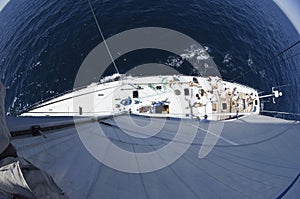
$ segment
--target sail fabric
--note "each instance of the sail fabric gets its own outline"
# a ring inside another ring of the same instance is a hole
[[[221,121],[224,125],[221,135],[212,150],[204,158],[199,158],[199,151],[207,133],[214,134],[207,131],[210,125],[219,125],[219,122],[200,122],[197,127],[197,135],[188,149],[181,157],[166,167],[155,171],[144,173],[133,173],[120,171],[110,167],[95,158],[84,145],[74,126],[53,131],[46,133],[47,138],[42,136],[18,138],[12,141],[20,156],[24,157],[51,175],[55,181],[70,198],[145,198],[149,199],[161,198],[276,198],[280,196],[288,198],[299,197],[300,183],[298,178],[300,167],[299,153],[300,149],[299,122],[289,121],[257,115],[253,115],[230,121]],[[105,131],[105,135],[117,146],[126,150],[141,153],[159,149],[170,142],[179,127],[180,120],[170,119],[164,121],[164,126],[158,134],[145,138],[137,138],[134,134],[147,132],[136,131],[132,122],[141,126],[149,125],[149,119],[137,116],[119,116],[102,120],[98,125]],[[86,139],[91,139],[94,149],[100,148],[96,142],[92,142],[96,135],[94,124],[85,123],[80,125],[80,129],[85,129]],[[196,121],[184,120],[185,125],[192,127]],[[130,164],[132,160],[123,159],[123,164]],[[154,119],[154,124],[160,125],[159,119]],[[119,125],[128,127],[123,130]]]
[[[35,199],[66,199],[68,198],[62,191],[55,183],[50,176],[33,165],[29,162],[22,158],[17,158],[9,157],[0,161],[0,192],[4,195],[19,196],[20,198]]]
[[[10,132],[8,128],[6,123],[5,106],[4,107],[5,97],[6,93],[4,85],[0,82],[0,158],[0,198],[13,198],[17,195],[17,198],[23,198],[34,199],[38,198],[45,199],[62,199],[69,198],[62,191],[55,183],[50,176],[26,160],[22,158],[18,157],[7,157],[10,156],[16,156],[14,148],[10,143]]]
[[[5,99],[6,93],[5,88],[1,81],[0,82],[0,155],[6,149],[9,144],[9,134],[10,136],[8,129],[6,125],[5,107],[4,105],[5,103]]]

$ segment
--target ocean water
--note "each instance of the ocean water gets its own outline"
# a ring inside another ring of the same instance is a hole
[[[290,57],[300,52],[300,45],[294,48],[280,56],[274,56],[290,45],[299,40],[298,34],[288,19],[272,0],[208,0],[176,1],[172,0],[158,1],[125,0],[121,1],[111,0],[91,0],[96,14],[100,21],[103,32],[106,38],[129,29],[143,27],[158,27],[169,28],[183,33],[191,37],[207,49],[217,65],[224,79],[231,80],[256,88],[266,94],[270,94],[272,86],[286,85],[280,89],[285,94],[274,103],[266,102],[264,108],[270,110],[300,113],[300,60],[299,56]],[[89,52],[102,41],[93,18],[87,1],[60,0],[39,0],[33,1],[25,0],[11,0],[8,4],[0,13],[0,77],[7,89],[6,109],[11,114],[16,114],[35,103],[66,91],[72,88],[76,74],[82,62]],[[141,51],[137,53],[124,56],[118,62],[120,72],[125,73],[133,66],[150,62],[167,63],[185,74],[195,74],[191,69],[175,62],[162,53],[148,53],[141,57]],[[113,73],[113,70],[108,70],[107,74]]]

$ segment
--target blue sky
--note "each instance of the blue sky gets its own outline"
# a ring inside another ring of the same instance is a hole
[[[300,35],[300,0],[274,0],[274,1],[282,10],[287,16],[293,24],[294,26],[297,30]]]

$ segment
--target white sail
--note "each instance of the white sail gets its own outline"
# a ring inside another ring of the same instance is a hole
[[[299,132],[300,126],[299,122],[290,121],[257,115],[251,115],[235,120],[200,123],[195,128],[193,120],[184,120],[185,124],[196,129],[197,135],[188,150],[177,160],[165,168],[151,172],[135,174],[116,170],[98,161],[86,148],[77,132],[76,128],[72,126],[46,133],[47,138],[41,136],[16,139],[12,142],[17,148],[19,154],[49,173],[63,190],[72,198],[187,198],[276,198],[282,194],[288,198],[294,198],[299,196],[299,180],[293,183],[299,173],[300,165],[298,152],[300,148],[299,141],[300,137]],[[97,123],[106,132],[106,136],[117,146],[127,150],[143,153],[159,149],[170,142],[178,128],[178,120],[165,120],[165,127],[158,135],[145,139],[138,139],[129,135],[116,125],[116,121],[112,117]],[[198,154],[207,133],[208,125],[213,125],[221,123],[225,124],[221,136],[212,150],[206,157],[199,159]],[[150,118],[135,116],[119,116],[118,120],[127,126],[126,130],[134,134],[138,134],[130,121],[134,120],[138,125],[149,123]],[[86,135],[87,141],[92,142],[97,133],[94,127],[95,123],[86,123],[80,125]],[[119,159],[123,165],[140,163],[127,159]],[[161,119],[157,118],[152,121],[159,126]],[[100,144],[94,146],[96,150],[101,148]],[[37,124],[41,118],[34,118]],[[14,122],[10,121],[9,126],[12,127]]]

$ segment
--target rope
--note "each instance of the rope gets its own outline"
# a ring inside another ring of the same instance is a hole
[[[119,71],[114,60],[112,56],[109,48],[104,37],[102,30],[97,19],[95,14],[93,10],[92,4],[91,4],[90,0],[87,0],[89,4],[89,6],[91,10],[93,17],[95,21],[100,34],[102,38],[108,53],[112,62],[117,73],[119,74]]]
[[[296,53],[296,54],[290,56],[280,61],[285,61],[294,57],[300,55],[300,53]]]
[[[284,197],[294,185],[298,180],[300,176],[300,173],[298,173],[298,174],[287,188],[275,199],[280,199]]]
[[[285,85],[275,86],[274,86],[276,89],[284,87],[288,87],[292,85],[290,84],[283,84]]]
[[[276,57],[282,54],[292,48],[300,43],[300,40],[296,42],[287,48],[280,52],[276,55],[273,57]]]

